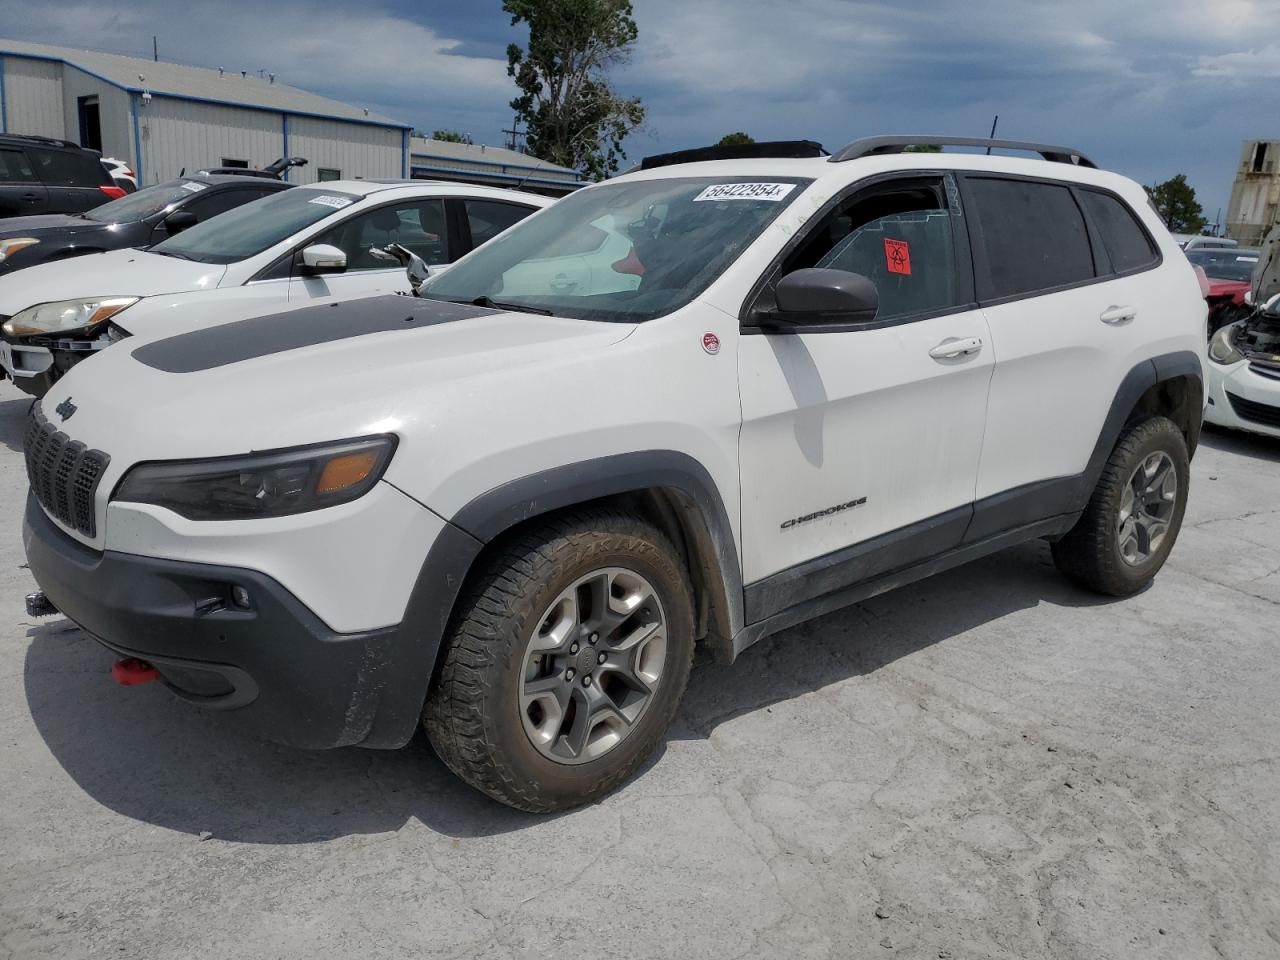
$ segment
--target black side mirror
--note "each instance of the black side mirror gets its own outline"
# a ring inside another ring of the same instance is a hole
[[[873,282],[865,276],[847,271],[827,268],[807,268],[794,271],[780,279],[775,287],[776,309],[763,319],[778,326],[840,327],[874,321],[878,308],[878,292]]]
[[[169,235],[173,236],[189,228],[199,222],[199,218],[192,212],[183,210],[172,212],[164,221],[164,225]]]

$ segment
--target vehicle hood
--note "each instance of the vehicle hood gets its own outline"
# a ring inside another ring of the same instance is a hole
[[[11,315],[36,304],[82,297],[115,296],[145,296],[216,288],[226,271],[226,266],[198,263],[136,250],[119,250],[28,267],[0,279],[0,315]]]
[[[70,215],[41,215],[34,216],[0,219],[0,239],[23,236],[41,237],[52,233],[62,236],[69,236],[100,231],[110,225]]]
[[[45,415],[70,436],[109,454],[112,474],[137,461],[218,456],[382,433],[397,433],[404,443],[429,443],[433,431],[477,428],[493,417],[519,418],[502,383],[522,367],[535,366],[548,392],[571,392],[577,368],[599,362],[604,349],[630,335],[634,326],[507,312],[403,296],[385,296],[301,307],[261,317],[151,337],[131,336],[70,370],[40,402]],[[73,400],[75,418],[63,423],[54,410],[68,397]]]

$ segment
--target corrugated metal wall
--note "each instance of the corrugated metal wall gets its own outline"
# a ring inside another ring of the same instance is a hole
[[[149,104],[139,103],[139,137],[141,144],[141,172],[148,186],[176,177],[184,168],[188,171],[221,165],[223,159],[245,160],[253,167],[262,167],[278,158],[282,148],[282,123],[280,114],[172,99],[156,95]]]
[[[403,174],[402,160],[403,154],[402,133],[399,129],[291,116],[289,120],[289,154],[308,158],[308,166],[292,171],[290,179],[296,183],[312,183],[317,181],[319,168],[339,170],[343,179],[400,178]]]
[[[3,57],[6,132],[60,138],[67,137],[63,108],[61,64],[11,56]],[[78,140],[78,120],[77,133],[74,139]]]
[[[63,105],[66,127],[63,136],[75,142],[80,142],[78,97],[97,95],[99,99],[99,115],[102,139],[103,155],[134,162],[129,95],[122,90],[99,80],[67,64],[63,68],[62,89]]]

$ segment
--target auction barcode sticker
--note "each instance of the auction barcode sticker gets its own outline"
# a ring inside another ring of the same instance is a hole
[[[194,193],[201,192],[207,188],[207,184],[191,181],[187,181],[182,184],[182,189]]]
[[[753,183],[733,183],[710,185],[693,198],[694,202],[702,201],[747,200],[781,201],[795,188],[796,184],[788,183],[751,182]]]
[[[340,209],[351,204],[353,200],[345,197],[328,195],[322,195],[310,199],[308,202],[332,207],[336,209]]]

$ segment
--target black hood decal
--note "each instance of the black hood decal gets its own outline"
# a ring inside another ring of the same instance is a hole
[[[154,369],[172,373],[198,372],[269,355],[376,333],[418,328],[501,312],[467,304],[394,295],[331,303],[219,325],[173,336],[137,347],[131,356]]]

